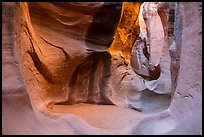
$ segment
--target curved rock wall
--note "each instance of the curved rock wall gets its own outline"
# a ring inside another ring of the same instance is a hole
[[[2,42],[3,71],[2,76],[2,102],[3,112],[2,116],[3,124],[2,134],[202,134],[201,113],[202,100],[201,83],[201,58],[202,54],[201,47],[201,35],[202,3],[195,2],[191,3],[165,2],[126,2],[44,2],[26,2],[8,3],[3,3]],[[98,118],[106,112],[104,121],[108,123],[104,129],[101,125]],[[82,103],[92,104],[96,111],[91,111]],[[90,116],[91,122],[83,121]],[[76,111],[81,117],[76,116]],[[117,126],[117,122],[123,126]],[[119,107],[114,109],[113,105]],[[73,106],[77,106],[75,111]]]
[[[166,32],[167,40],[169,47],[171,59],[171,64],[172,88],[172,100],[169,109],[148,117],[143,120],[137,125],[136,125],[134,130],[134,134],[164,134],[177,135],[188,134],[195,135],[202,134],[202,126],[201,122],[202,116],[202,108],[201,110],[202,102],[202,93],[201,89],[202,83],[201,69],[202,71],[201,62],[202,52],[201,48],[202,42],[201,38],[202,36],[201,24],[202,16],[202,3],[198,2],[186,3],[182,2],[176,3],[160,3],[159,8],[160,15],[162,20],[167,24],[165,28]],[[162,7],[170,10],[165,11],[161,11]],[[174,16],[174,24],[172,27],[172,17]],[[172,13],[175,9],[174,15]]]
[[[104,64],[107,65],[103,58],[108,58],[103,56],[103,52],[99,57],[94,54],[101,54],[96,52],[99,51],[105,51],[104,47],[109,47],[112,40],[114,31],[120,16],[120,3],[111,4],[97,3],[90,3],[84,5],[69,3],[20,3],[20,7],[22,12],[22,20],[18,20],[22,23],[22,27],[17,28],[24,31],[21,35],[21,43],[22,45],[21,50],[22,54],[26,54],[22,58],[22,62],[27,64],[22,66],[23,68],[25,79],[31,99],[37,103],[35,104],[44,104],[57,103],[67,101],[70,103],[77,102],[89,102],[89,96],[98,96],[96,92],[101,92],[96,78],[100,81],[100,73],[102,73]],[[80,94],[86,98],[84,99],[78,99],[74,94]],[[100,102],[100,98],[96,97],[98,99],[92,100],[95,102]],[[103,77],[105,77],[110,74],[103,74]],[[22,43],[28,43],[31,47],[24,44]],[[33,66],[28,69],[26,67],[28,66]],[[80,86],[75,85],[76,81]],[[116,17],[112,19],[112,15]],[[101,28],[105,26],[108,28]],[[81,9],[87,9],[84,11]],[[39,90],[39,93],[35,92]],[[111,14],[106,14],[107,12]],[[104,55],[109,53],[104,53]],[[32,86],[37,84],[37,86]]]
[[[202,17],[202,2],[193,2],[191,3],[176,3],[175,22],[175,28],[174,32],[176,45],[179,50],[177,51],[180,57],[180,67],[178,71],[178,75],[177,84],[175,92],[174,97],[171,104],[169,109],[174,113],[176,118],[180,122],[175,129],[168,134],[202,134],[202,126],[201,122],[202,118],[202,75],[202,62],[201,64],[202,58]],[[177,109],[178,103],[181,108]]]

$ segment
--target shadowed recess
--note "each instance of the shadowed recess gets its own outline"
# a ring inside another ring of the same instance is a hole
[[[93,52],[79,65],[78,66],[71,77],[71,79],[69,83],[69,88],[71,89],[69,92],[68,100],[66,102],[58,103],[59,104],[71,104],[80,103],[109,104],[113,104],[111,101],[106,98],[106,89],[105,89],[107,84],[108,78],[111,74],[110,72],[111,60],[111,55],[107,52]]]
[[[89,29],[87,33],[85,43],[86,41],[86,46],[91,49],[96,48],[92,46],[97,46],[96,49],[99,48],[101,49],[102,47],[105,49],[109,47],[110,47],[111,43],[112,43],[114,34],[117,27],[117,25],[119,22],[122,7],[122,3],[120,2],[112,2],[108,3],[104,3],[104,5],[100,8],[97,11],[94,15],[93,20]]]

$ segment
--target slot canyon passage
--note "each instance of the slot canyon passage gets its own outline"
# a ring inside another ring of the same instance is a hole
[[[147,134],[151,135],[160,134],[189,134],[196,135],[202,134],[202,73],[202,6],[202,2],[2,2],[2,134],[94,134],[127,134],[132,135]]]

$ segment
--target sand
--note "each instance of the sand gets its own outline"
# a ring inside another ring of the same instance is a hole
[[[82,104],[68,105],[54,105],[50,106],[50,111],[60,113],[73,114],[80,117],[86,121],[89,124],[95,127],[100,128],[106,130],[119,130],[131,125],[131,124],[135,124],[141,121],[146,115],[145,113],[139,112],[132,109],[126,108],[121,108],[114,105],[100,105],[88,104],[80,103]]]

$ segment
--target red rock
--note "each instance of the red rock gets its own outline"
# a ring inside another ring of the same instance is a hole
[[[9,134],[202,134],[202,117],[201,66],[201,35],[202,3],[185,3],[145,2],[143,7],[140,2],[125,2],[121,3],[115,2],[47,2],[43,3],[37,2],[20,2],[12,3],[2,2],[2,10],[2,88],[2,134]],[[140,8],[144,9],[143,15],[146,21],[140,21],[142,13],[138,18]]]

